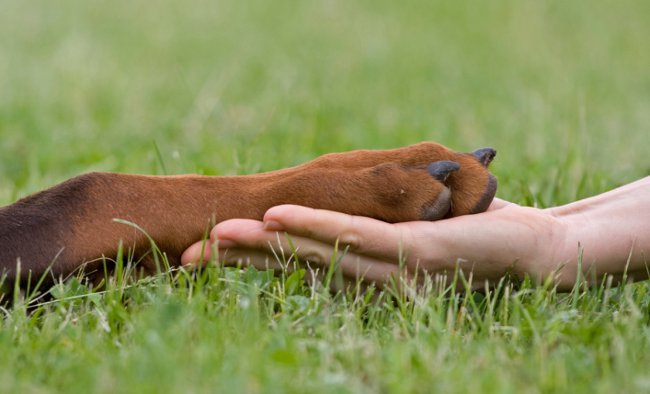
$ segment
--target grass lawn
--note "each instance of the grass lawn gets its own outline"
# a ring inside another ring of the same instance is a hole
[[[0,4],[0,204],[4,204],[80,173],[95,170],[161,174],[245,174],[293,165],[327,152],[363,148],[391,148],[431,139],[461,151],[490,145],[500,152],[491,169],[499,178],[499,197],[526,205],[551,206],[592,195],[650,174],[650,1],[586,2],[570,0],[418,1],[275,0],[173,1],[3,0]],[[650,391],[650,287],[646,282],[617,288],[577,286],[572,293],[559,294],[548,284],[504,283],[488,293],[463,294],[435,284],[407,298],[404,294],[358,294],[335,294],[303,284],[300,272],[273,277],[266,272],[212,269],[195,278],[162,276],[133,285],[116,280],[105,293],[93,293],[74,281],[58,289],[54,301],[28,312],[22,304],[0,312],[0,392],[251,392],[391,392],[598,393]]]

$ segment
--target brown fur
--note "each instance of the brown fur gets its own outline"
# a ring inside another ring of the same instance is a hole
[[[49,266],[56,277],[70,274],[84,263],[115,257],[119,242],[139,256],[147,253],[151,244],[142,232],[131,226],[113,220],[117,218],[133,222],[142,228],[168,256],[172,264],[178,264],[180,255],[185,248],[202,237],[212,224],[231,218],[261,219],[265,211],[272,206],[289,203],[373,217],[389,222],[439,219],[484,211],[494,196],[496,180],[473,154],[455,152],[435,143],[421,143],[406,148],[378,151],[357,151],[325,155],[300,166],[262,174],[229,177],[183,176],[152,176],[106,173],[90,173],[77,177],[0,209],[0,269],[13,281],[17,259],[21,260],[22,272],[31,271],[33,275],[42,275]],[[442,160],[450,160],[460,164],[460,169],[450,174],[444,183],[434,178],[427,170],[427,164]],[[446,199],[451,195],[451,210]]]

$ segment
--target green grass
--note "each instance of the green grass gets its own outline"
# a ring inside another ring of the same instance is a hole
[[[100,170],[146,173],[244,174],[294,165],[326,152],[362,148],[390,148],[432,139],[462,151],[490,145],[500,150],[492,169],[499,177],[500,197],[531,205],[550,206],[592,195],[649,174],[650,118],[650,3],[630,0],[607,2],[508,0],[489,1],[272,1],[26,1],[4,0],[0,5],[0,203],[4,204],[82,172]],[[499,392],[649,392],[650,334],[649,321],[650,286],[645,283],[610,289],[606,286],[559,295],[549,286],[505,282],[493,292],[464,295],[436,285],[408,298],[398,293],[371,300],[370,295],[333,294],[302,284],[298,276],[211,269],[198,278],[160,276],[132,286],[115,281],[106,292],[91,294],[75,281],[58,290],[56,300],[28,313],[21,304],[4,311],[0,331],[0,392]]]

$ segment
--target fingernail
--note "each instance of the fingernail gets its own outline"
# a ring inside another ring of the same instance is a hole
[[[235,241],[230,240],[221,239],[217,241],[217,245],[218,249],[226,249],[235,247],[237,245]]]
[[[278,222],[276,221],[270,220],[264,222],[264,227],[263,225],[264,230],[269,231],[281,231],[283,230],[283,226]]]

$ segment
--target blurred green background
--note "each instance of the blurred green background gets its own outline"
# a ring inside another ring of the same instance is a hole
[[[235,0],[112,0],[0,0],[0,205],[80,173],[95,170],[161,174],[245,174],[293,165],[327,152],[364,148],[392,148],[431,139],[462,151],[490,145],[500,151],[492,167],[500,182],[499,196],[526,204],[555,205],[599,192],[650,174],[650,1],[614,1],[540,0],[449,1]],[[128,290],[79,296],[73,280],[66,289],[72,296],[29,312],[22,308],[0,309],[0,392],[416,392],[575,393],[648,392],[650,286],[646,283],[611,290],[579,289],[566,296],[545,287],[515,289],[510,283],[486,305],[477,294],[464,298],[448,292],[378,304],[313,292],[295,276],[292,285],[258,295],[261,273],[231,271],[215,273],[213,280],[195,292],[191,280],[171,288],[163,278]]]
[[[650,143],[650,2],[629,0],[596,2],[523,0],[473,1],[233,1],[90,1],[86,0],[30,1],[1,0],[0,15],[0,203],[4,203],[82,172],[97,170],[161,174],[168,173],[243,174],[298,164],[326,152],[365,148],[391,148],[431,139],[462,151],[490,145],[500,151],[493,168],[501,180],[499,196],[528,204],[554,205],[649,174],[650,159],[646,150]]]

